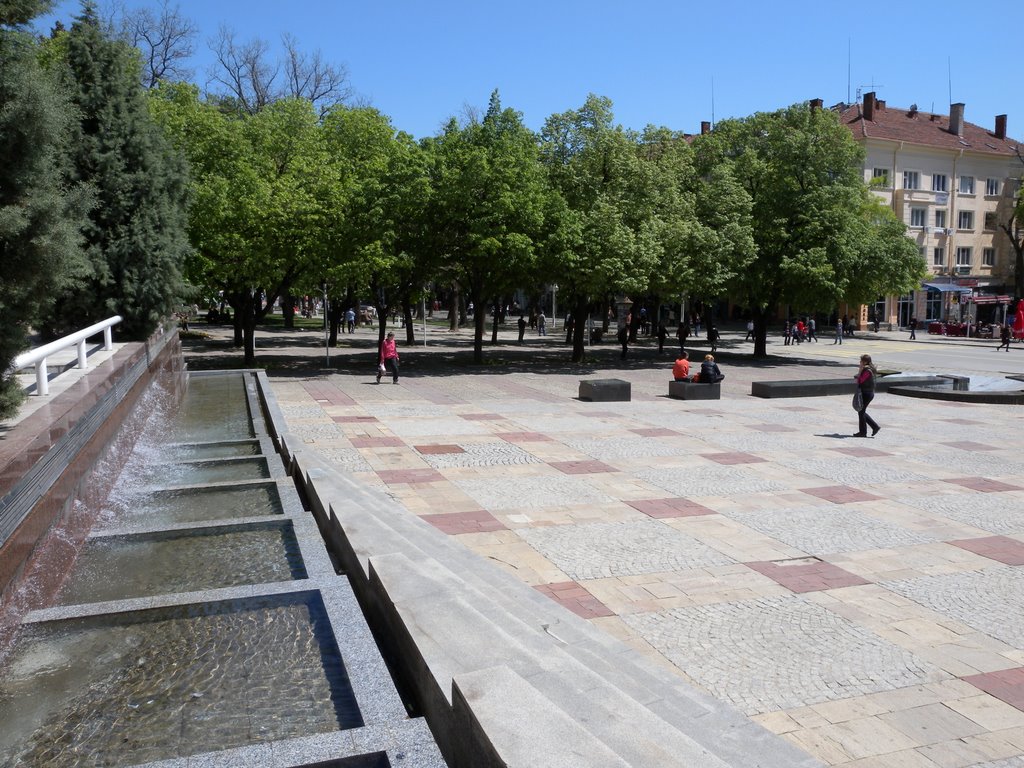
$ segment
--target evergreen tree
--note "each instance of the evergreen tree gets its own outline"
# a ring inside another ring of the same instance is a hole
[[[80,245],[80,231],[87,208],[87,199],[80,188],[66,184],[69,107],[37,61],[37,47],[27,35],[10,28],[28,22],[35,13],[45,10],[46,3],[20,2],[0,2],[0,419],[12,414],[21,398],[20,387],[7,373],[15,356],[28,346],[28,331],[38,320],[40,313],[59,291],[73,287],[84,272],[84,260]]]
[[[144,338],[173,307],[182,290],[181,268],[189,247],[186,232],[186,173],[183,160],[171,147],[149,113],[144,91],[139,82],[139,62],[135,51],[122,42],[105,37],[94,5],[87,1],[67,36],[67,71],[69,90],[82,118],[74,131],[72,157],[76,179],[91,185],[97,201],[85,230],[86,248],[91,270],[85,290],[66,291],[59,299],[52,319],[55,332],[81,327],[118,313],[126,319],[119,330],[133,338]]]

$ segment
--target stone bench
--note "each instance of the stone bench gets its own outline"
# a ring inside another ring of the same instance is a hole
[[[628,381],[616,379],[594,379],[590,380],[581,380],[579,384],[579,399],[594,402],[627,402],[631,400],[631,385]]]
[[[856,388],[852,374],[849,378],[839,379],[770,381],[764,382],[751,382],[751,396],[765,398],[783,398],[810,397],[853,394]],[[875,388],[877,392],[886,392],[891,387],[900,386],[923,387],[943,385],[944,380],[938,376],[898,376],[882,377],[876,377]]]
[[[721,383],[717,382],[710,384],[695,382],[671,380],[669,384],[669,397],[674,399],[689,400],[716,400],[721,399]]]

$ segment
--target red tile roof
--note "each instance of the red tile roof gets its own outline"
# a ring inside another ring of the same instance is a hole
[[[998,139],[992,130],[964,121],[962,136],[950,133],[948,116],[901,108],[889,107],[882,102],[876,102],[872,121],[864,119],[862,105],[858,103],[849,106],[841,104],[834,108],[840,115],[841,122],[847,126],[858,140],[869,138],[903,142],[952,150],[965,150],[990,154],[1014,156],[1017,145],[1022,143],[1012,138]]]

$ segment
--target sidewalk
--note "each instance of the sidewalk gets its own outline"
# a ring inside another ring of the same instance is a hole
[[[831,765],[936,767],[1024,765],[1024,495],[1024,465],[1017,447],[1024,409],[1011,406],[977,406],[880,395],[870,409],[883,428],[876,439],[853,440],[857,420],[845,397],[768,401],[749,397],[751,380],[851,376],[852,360],[786,361],[796,350],[773,344],[764,363],[724,351],[722,401],[682,402],[665,398],[674,346],[637,348],[621,363],[616,345],[595,347],[593,362],[574,367],[558,333],[517,346],[513,329],[503,333],[500,347],[485,346],[488,365],[469,365],[464,334],[431,333],[427,347],[403,347],[401,384],[373,384],[376,333],[361,329],[332,352],[331,370],[307,335],[280,333],[256,345],[260,359],[274,358],[270,380],[292,431],[341,471],[385,491],[403,507],[656,661]],[[632,385],[631,403],[587,403],[576,399],[579,379],[626,378]],[[852,355],[871,343],[906,340],[906,333],[859,334]],[[185,345],[194,367],[219,348]],[[918,343],[978,343],[960,340],[919,337]]]

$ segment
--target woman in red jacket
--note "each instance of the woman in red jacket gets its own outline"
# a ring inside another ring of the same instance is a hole
[[[393,384],[397,384],[399,376],[399,356],[397,352],[396,345],[393,332],[389,332],[382,343],[379,351],[378,370],[376,380],[378,385],[386,368],[390,368],[393,378]]]

